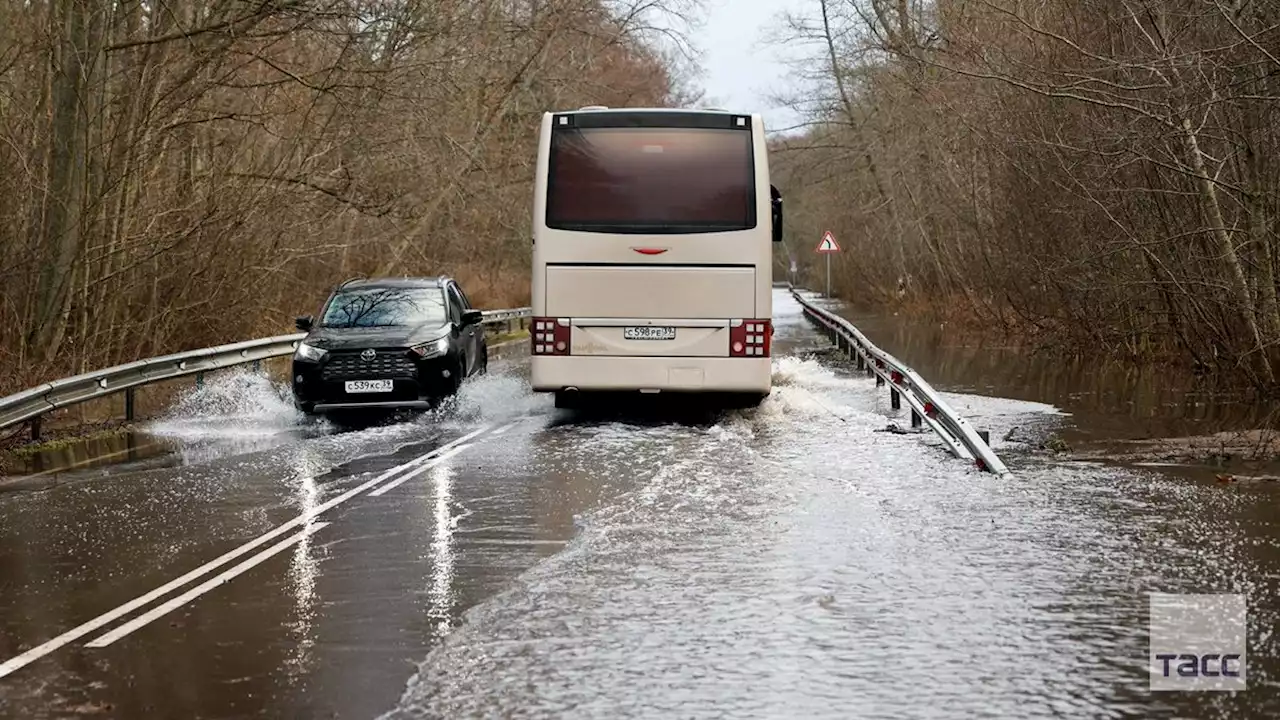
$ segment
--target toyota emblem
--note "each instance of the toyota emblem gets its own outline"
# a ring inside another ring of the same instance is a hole
[[[372,361],[376,355],[375,351],[372,349],[365,349],[361,354],[361,358],[366,361]]]

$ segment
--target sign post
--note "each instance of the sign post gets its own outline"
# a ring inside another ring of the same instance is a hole
[[[832,254],[840,252],[840,248],[832,232],[828,230],[823,233],[821,240],[814,252],[826,255],[826,297],[831,297],[830,259]]]

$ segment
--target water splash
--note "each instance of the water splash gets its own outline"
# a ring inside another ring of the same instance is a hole
[[[833,370],[814,359],[787,355],[774,359],[772,371],[772,381],[775,386],[806,386],[814,388],[837,386],[846,386],[851,382],[851,378],[838,376]]]
[[[181,440],[235,439],[257,438],[295,431],[307,423],[306,415],[294,407],[288,385],[272,381],[267,375],[244,369],[234,369],[209,376],[202,387],[194,387],[180,397],[164,415],[145,429],[151,434]]]
[[[496,373],[491,370],[487,375],[474,376],[465,381],[457,394],[444,402],[437,413],[427,413],[418,420],[423,423],[469,424],[509,420],[551,412],[552,400],[549,395],[534,393],[530,390],[527,379],[516,373]]]

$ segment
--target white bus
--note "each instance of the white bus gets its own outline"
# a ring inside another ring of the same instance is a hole
[[[771,392],[772,247],[782,234],[782,197],[770,183],[765,133],[760,115],[719,111],[641,108],[611,109],[594,107],[542,115],[533,210],[531,363],[533,391],[555,393],[556,407],[572,407],[588,393],[611,392],[720,394],[733,405],[756,405]]]

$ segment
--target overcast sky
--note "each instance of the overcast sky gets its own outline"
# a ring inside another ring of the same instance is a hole
[[[708,105],[736,111],[762,113],[767,127],[772,132],[794,124],[800,119],[793,111],[770,101],[770,94],[794,88],[796,81],[788,76],[792,69],[785,62],[789,56],[793,58],[808,50],[797,50],[794,43],[784,47],[771,39],[782,27],[781,14],[786,11],[807,15],[817,0],[704,0],[706,4],[701,26],[691,39],[701,53],[702,75],[700,84],[706,91]]]

